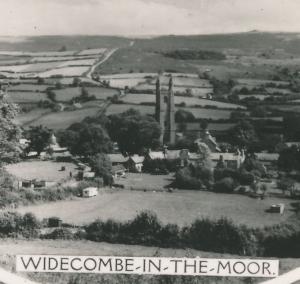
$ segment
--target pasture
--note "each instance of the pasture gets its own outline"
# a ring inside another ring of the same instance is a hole
[[[121,190],[119,191],[100,191],[99,195],[95,197],[86,199],[80,198],[70,201],[62,201],[51,203],[22,207],[17,210],[21,213],[32,212],[39,218],[46,218],[52,216],[57,216],[66,222],[76,224],[86,224],[98,218],[105,220],[112,219],[120,221],[126,221],[134,218],[140,212],[144,210],[150,210],[156,213],[158,217],[164,224],[171,223],[181,226],[189,225],[197,218],[209,218],[214,219],[224,217],[231,219],[237,224],[246,224],[250,227],[261,227],[268,225],[276,224],[285,221],[294,214],[290,205],[291,201],[287,199],[269,198],[262,200],[253,199],[249,197],[241,195],[225,194],[218,194],[210,192],[178,190],[171,193],[166,192],[136,191]],[[284,215],[266,213],[265,210],[272,205],[282,202],[286,204],[286,210]],[[153,176],[154,181],[158,176]]]
[[[46,91],[46,90],[49,86],[50,85],[33,84],[21,83],[21,84],[9,86],[8,91],[24,91],[22,92],[33,91],[31,92],[35,91],[42,92]]]
[[[252,86],[264,86],[268,84],[273,84],[277,86],[288,86],[290,82],[284,81],[267,80],[255,79],[238,78],[234,80],[238,83],[238,84]]]
[[[110,104],[106,110],[106,115],[117,114],[124,112],[131,108],[138,110],[143,114],[154,114],[155,108],[154,106],[141,105],[125,104]]]
[[[33,179],[51,181],[59,181],[65,179],[69,177],[69,172],[77,173],[77,166],[72,163],[65,163],[49,161],[26,161],[22,162],[5,166],[6,169],[9,173],[22,180],[31,180]],[[60,170],[63,165],[67,170],[63,171]]]
[[[298,104],[281,104],[279,105],[269,105],[271,108],[279,110],[285,112],[291,112],[300,113],[300,105]]]
[[[56,93],[56,97],[57,101],[61,101],[64,102],[69,101],[73,98],[81,95],[81,90],[83,90],[79,87],[68,87],[70,88],[65,88],[53,91]],[[93,95],[95,96],[97,100],[106,100],[107,98],[120,93],[116,90],[107,88],[99,87],[86,87],[84,88],[88,91],[89,95]]]
[[[13,121],[19,125],[25,126],[26,124],[30,124],[30,122],[34,121],[48,113],[52,112],[51,111],[50,109],[46,109],[36,108],[28,112],[19,113],[15,119]]]
[[[190,92],[192,96],[206,97],[208,94],[212,94],[213,92],[213,88],[205,87],[192,87],[178,86],[174,86],[173,89],[175,94],[185,94],[188,92]],[[156,88],[155,84],[145,82],[145,83],[140,82],[142,83],[140,83],[133,88],[140,91],[151,91],[154,93]],[[161,89],[165,91],[169,90],[168,89],[168,86],[166,85],[162,85]]]
[[[194,106],[196,105],[204,107],[205,106],[211,106],[219,108],[232,109],[238,109],[236,108],[247,109],[243,106],[233,104],[215,101],[207,99],[203,99],[195,97],[191,97],[175,96],[175,104],[180,104],[184,103],[188,106]],[[155,95],[143,94],[126,94],[126,96],[121,99],[123,101],[127,103],[137,104],[146,103],[144,102],[151,103],[149,102],[155,103],[155,99],[156,99]]]
[[[33,126],[35,126],[42,125],[54,130],[60,129],[64,129],[68,128],[71,124],[82,121],[85,117],[92,116],[94,116],[99,112],[100,108],[95,103],[93,107],[80,109],[71,111],[53,112],[49,113],[37,118],[28,125]]]
[[[79,66],[73,67],[69,66],[69,67],[56,68],[40,73],[39,72],[39,77],[45,78],[48,77],[58,76],[69,77],[78,77],[89,71],[90,67],[88,66]]]
[[[210,119],[214,120],[225,119],[229,119],[231,114],[231,110],[215,109],[198,108],[180,107],[176,107],[176,110],[181,109],[191,112],[195,117],[197,119]],[[106,113],[108,115],[121,113],[131,108],[138,110],[142,113],[145,114],[154,114],[155,110],[155,106],[140,105],[128,104],[112,104],[107,108]]]
[[[44,93],[37,92],[31,91],[22,92],[18,91],[13,91],[15,92],[8,92],[8,97],[12,102],[17,103],[36,103],[42,100],[47,100],[47,95]]]

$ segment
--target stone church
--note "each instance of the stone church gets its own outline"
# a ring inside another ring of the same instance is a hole
[[[176,135],[175,112],[174,94],[173,85],[173,79],[171,75],[169,82],[168,90],[166,91],[161,88],[160,78],[157,79],[156,84],[156,100],[155,117],[161,128],[161,134],[160,141],[163,145],[168,143],[173,144],[175,143]]]

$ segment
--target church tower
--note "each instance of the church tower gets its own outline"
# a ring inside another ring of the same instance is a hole
[[[175,120],[175,107],[174,100],[173,81],[172,76],[169,81],[168,91],[161,90],[160,78],[158,78],[156,82],[156,98],[155,117],[160,126],[161,130],[160,142],[163,144],[168,143],[174,144],[175,142],[176,129]]]
[[[165,125],[165,108],[164,97],[161,92],[160,80],[158,76],[156,83],[156,101],[155,118],[156,120],[159,124],[161,129],[161,132],[160,141],[162,145],[164,141]]]
[[[169,81],[168,98],[167,103],[168,101],[167,110],[167,123],[168,127],[167,131],[168,139],[167,137],[169,143],[174,144],[175,142],[176,131],[175,120],[175,110],[174,95],[173,84],[173,80],[172,75]]]

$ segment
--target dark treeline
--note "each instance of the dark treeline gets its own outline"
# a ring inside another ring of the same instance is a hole
[[[105,242],[136,245],[155,246],[169,248],[191,248],[199,250],[248,256],[283,257],[300,257],[300,230],[299,223],[289,224],[280,224],[263,228],[249,228],[244,225],[236,225],[230,220],[223,218],[216,220],[212,220],[205,218],[201,219],[197,219],[190,225],[181,228],[174,224],[162,224],[154,213],[146,211],[136,216],[134,219],[126,222],[120,222],[112,220],[103,221],[97,220],[84,227],[77,227],[77,231],[67,229],[71,225],[66,224],[62,227],[57,228],[48,233],[41,234],[40,229],[47,226],[30,213],[23,216],[15,212],[3,212],[0,216],[0,225],[1,237],[18,237],[52,239],[85,239],[97,242]]]

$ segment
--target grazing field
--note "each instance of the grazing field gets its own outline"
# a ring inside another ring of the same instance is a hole
[[[31,91],[32,92],[28,91],[24,92],[15,91],[13,92],[8,92],[8,98],[12,101],[16,103],[36,103],[42,100],[46,100],[47,99],[47,95],[44,93],[37,92]]]
[[[81,88],[77,87],[72,87],[68,88],[65,88],[57,90],[54,91],[56,95],[56,100],[59,101],[69,101],[73,98],[81,95]]]
[[[231,111],[229,110],[209,109],[201,108],[179,108],[190,112],[194,115],[196,119],[210,119],[214,120],[225,119],[229,119],[231,114]]]
[[[30,180],[35,179],[39,180],[54,181],[59,181],[63,179],[68,178],[70,171],[76,174],[77,170],[77,166],[72,163],[66,163],[47,161],[28,161],[26,162],[22,162],[15,164],[10,164],[5,167],[7,171],[11,174],[15,176],[19,179]],[[63,165],[67,169],[64,171],[60,171]]]
[[[61,129],[65,129],[75,122],[79,122],[81,121],[86,117],[90,116],[94,116],[100,111],[99,107],[95,106],[93,107],[80,109],[72,111],[66,111],[50,113],[43,116],[35,120],[31,123],[30,122],[30,126],[35,126],[42,125],[54,130]]]
[[[242,95],[238,95],[238,96],[240,100],[248,98],[255,98],[261,100],[263,100],[269,97],[270,97],[270,95],[260,94],[254,94],[246,95],[240,94]]]
[[[286,112],[295,112],[300,113],[300,105],[296,104],[292,104],[286,105],[283,104],[279,105],[269,105],[271,108]]]
[[[138,110],[143,114],[154,114],[155,108],[154,106],[139,105],[127,104],[112,104],[107,108],[106,113],[106,115],[117,114],[127,111],[127,110],[132,108]]]
[[[119,91],[117,90],[107,88],[97,87],[86,87],[87,90],[90,95],[94,95],[95,96],[97,100],[105,100],[109,97],[111,97],[115,95],[119,95]]]
[[[202,106],[211,106],[219,108],[234,109],[240,108],[243,109],[247,109],[243,106],[233,104],[215,101],[211,100],[192,97],[175,96],[175,104],[180,104],[184,103],[188,106],[193,106],[197,105]],[[123,101],[130,104],[130,103],[135,104],[146,103],[144,102],[151,103],[149,102],[155,103],[155,99],[156,99],[155,95],[143,94],[128,94],[124,97],[122,97],[122,101]]]
[[[266,88],[266,92],[269,94],[276,94],[287,95],[291,95],[292,93],[292,91],[288,89],[276,88]]]
[[[78,66],[74,67],[67,67],[52,69],[48,71],[40,73],[39,72],[39,76],[43,78],[47,77],[56,76],[70,77],[75,76],[73,77],[78,77],[82,75],[90,69],[90,67],[88,66]]]
[[[124,79],[107,79],[108,83],[109,81],[109,86],[115,88],[119,88],[123,89],[126,87],[131,88],[135,87],[140,84],[146,83],[147,79],[143,78],[126,78]]]
[[[91,55],[102,54],[108,49],[102,48],[98,48],[96,49],[89,49],[81,51],[76,55]]]
[[[64,201],[46,204],[29,206],[18,209],[19,213],[33,212],[38,218],[44,218],[52,216],[57,216],[61,218],[66,222],[77,224],[86,224],[98,218],[103,220],[112,219],[120,221],[126,221],[135,217],[137,213],[146,210],[150,210],[156,213],[158,217],[164,224],[171,223],[177,224],[180,226],[188,225],[197,218],[207,217],[212,219],[226,217],[231,219],[238,224],[246,224],[250,227],[261,227],[279,223],[285,221],[293,215],[290,204],[293,201],[287,199],[269,198],[262,200],[253,199],[247,196],[228,194],[218,194],[210,192],[196,191],[176,191],[172,193],[165,192],[137,191],[119,190],[121,191],[102,192],[97,196],[92,198],[86,199],[79,198],[71,201]],[[284,215],[272,214],[264,212],[273,204],[281,203],[285,203],[287,209]]]
[[[225,119],[229,119],[232,111],[228,110],[213,109],[199,108],[177,107],[176,110],[181,109],[183,109],[190,112],[198,119],[210,119],[214,120]],[[108,115],[121,113],[131,108],[138,110],[142,113],[145,114],[154,114],[155,110],[154,106],[141,105],[125,104],[111,104],[107,109],[106,114]]]
[[[253,79],[237,78],[239,79],[234,79],[236,80],[238,84],[244,85],[255,86],[262,86],[270,84],[273,84],[277,86],[288,86],[290,82],[284,81],[267,80]]]
[[[23,126],[39,118],[48,113],[52,113],[50,109],[46,109],[36,108],[26,113],[20,113],[14,120],[18,125],[22,125]]]
[[[99,58],[94,58],[92,59],[79,59],[66,61],[60,64],[59,67],[74,66],[90,66],[94,64],[95,64],[98,59]]]
[[[177,94],[185,94],[188,92],[190,92],[192,96],[206,97],[208,94],[212,94],[213,92],[213,88],[203,87],[197,88],[199,87],[189,87],[181,86],[183,87],[178,86],[174,86],[173,89],[176,95]],[[141,83],[134,87],[134,89],[141,91],[151,91],[154,93],[156,88],[155,84],[145,83]],[[166,91],[168,90],[168,86],[166,85],[162,85],[161,89]]]
[[[84,88],[88,91],[89,95],[93,95],[95,96],[97,100],[106,100],[107,98],[120,93],[116,90],[107,88],[99,87],[86,87]],[[81,90],[83,90],[79,87],[72,87],[68,88],[64,88],[59,90],[55,90],[56,96],[57,101],[69,101],[73,98],[81,95]]]
[[[96,71],[102,74],[110,74],[122,72],[122,73],[139,72],[145,72],[156,73],[162,71],[174,70],[178,72],[183,72],[196,73],[198,69],[187,62],[165,57],[161,54],[154,51],[144,50],[132,47],[130,48],[126,48],[120,49],[108,60],[102,65],[98,67]]]
[[[46,90],[49,86],[49,85],[31,84],[27,84],[21,83],[23,84],[13,85],[8,88],[8,91],[37,91],[42,92],[46,91]]]

